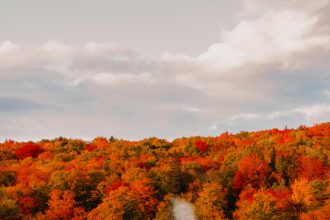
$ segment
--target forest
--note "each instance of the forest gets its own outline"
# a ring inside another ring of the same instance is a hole
[[[19,142],[9,139],[0,144],[0,219],[19,219],[58,220],[72,219],[76,220],[91,219],[147,219],[168,220],[175,219],[172,209],[174,199],[185,201],[192,205],[196,219],[329,219],[330,213],[330,123],[323,123],[309,127],[303,126],[293,129],[275,129],[251,132],[244,131],[234,134],[227,132],[214,137],[184,137],[169,141],[153,137],[137,141],[131,141],[114,138],[97,137],[91,141],[61,137],[50,140],[42,140],[34,142]]]

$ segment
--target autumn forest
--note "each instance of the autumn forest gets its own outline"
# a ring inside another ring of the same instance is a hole
[[[87,219],[156,219],[160,220],[175,219],[173,213],[174,199],[189,202],[193,208],[196,219],[328,219],[330,215],[330,123],[323,123],[311,127],[301,126],[295,129],[276,129],[253,132],[241,132],[236,134],[224,133],[215,137],[184,137],[171,141],[155,138],[149,138],[138,141],[130,141],[114,138],[98,137],[91,141],[86,141],[61,137],[51,140],[43,140],[35,142],[18,142],[10,139],[0,144],[0,219],[45,219],[49,220],[70,219],[80,220]]]

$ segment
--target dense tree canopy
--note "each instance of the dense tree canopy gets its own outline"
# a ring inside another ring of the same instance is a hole
[[[61,137],[51,140],[43,140],[36,142],[19,142],[8,140],[0,144],[0,219],[165,219],[174,219],[172,211],[174,199],[183,199],[193,205],[197,219],[326,219],[330,214],[330,167],[329,163],[330,149],[330,123],[324,123],[310,127],[301,126],[296,129],[276,129],[253,132],[242,132],[235,134],[225,133],[215,137],[183,137],[170,142],[162,139],[150,138],[138,141],[130,141],[111,138],[98,137],[91,141],[86,141]]]

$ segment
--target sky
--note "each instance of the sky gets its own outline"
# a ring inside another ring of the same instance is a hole
[[[296,127],[330,121],[330,0],[235,0],[231,1],[211,0],[169,0],[165,1],[145,0],[134,1],[94,0],[59,0],[55,1],[35,0],[1,0],[0,5],[0,140],[11,139],[20,141],[45,139],[61,136],[91,140],[98,136],[113,137],[136,140],[154,136],[169,139],[194,135],[213,136],[226,132],[252,131],[273,128]]]

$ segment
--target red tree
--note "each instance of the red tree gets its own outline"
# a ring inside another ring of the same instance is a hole
[[[203,153],[203,152],[207,151],[209,147],[207,143],[201,140],[197,140],[195,143],[196,148],[200,150],[199,151]]]
[[[326,167],[322,165],[319,159],[309,157],[308,155],[307,157],[305,157],[301,158],[300,175],[300,177],[306,178],[310,180],[320,178],[322,178],[325,173],[326,169]]]
[[[238,192],[242,189],[248,184],[251,184],[253,188],[258,188],[262,186],[264,182],[264,179],[270,170],[266,162],[262,161],[258,156],[254,155],[249,155],[244,157],[243,157],[238,164],[238,170],[235,176],[233,185],[234,189]]]
[[[38,156],[38,155],[44,151],[40,146],[32,142],[26,142],[28,143],[23,143],[21,148],[17,149],[15,152],[16,156],[20,159],[25,159],[27,157],[34,157],[34,158]]]

